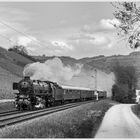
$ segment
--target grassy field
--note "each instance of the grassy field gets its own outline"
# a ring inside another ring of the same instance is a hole
[[[14,110],[15,108],[14,103],[12,102],[7,102],[5,103],[0,103],[0,112],[9,111],[10,110]]]
[[[15,91],[14,92],[12,88],[13,82],[18,82],[21,78],[17,76],[12,74],[8,71],[0,67],[0,99],[10,99],[14,98],[15,95],[13,94]]]
[[[10,51],[10,52],[5,49],[1,47],[0,48],[0,99],[9,99],[14,98],[12,87],[13,82],[19,81],[22,76],[23,68],[26,64],[32,63],[33,61],[23,56],[16,53]]]
[[[98,129],[101,123],[103,117],[105,113],[112,105],[116,104],[116,103],[112,101],[107,99],[108,100],[103,100],[98,102],[94,102],[82,105],[81,106],[70,109],[63,111],[62,111],[38,118],[28,121],[12,126],[8,126],[0,130],[0,137],[3,138],[89,138],[94,137],[94,136]]]

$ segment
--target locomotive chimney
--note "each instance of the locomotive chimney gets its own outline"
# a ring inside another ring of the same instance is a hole
[[[30,77],[29,76],[25,76],[24,79],[26,80],[30,80]]]

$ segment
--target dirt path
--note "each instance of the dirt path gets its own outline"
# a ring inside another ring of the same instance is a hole
[[[132,112],[131,107],[133,105],[129,104],[118,104],[120,105],[116,105],[110,108],[107,112],[99,129],[96,135],[95,134],[95,138],[140,138],[140,119]]]

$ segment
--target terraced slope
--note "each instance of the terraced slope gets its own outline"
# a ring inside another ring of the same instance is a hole
[[[21,78],[16,75],[15,75],[4,69],[0,67],[0,99],[7,99],[15,97],[14,96],[13,92],[14,92],[12,89],[12,83],[20,80]]]
[[[7,51],[7,50],[2,48],[1,46],[0,48],[0,99],[9,98],[13,98],[14,96],[13,92],[15,92],[12,89],[12,83],[20,80],[22,76],[23,69],[26,64],[32,63],[34,62],[29,59],[21,55],[11,51],[12,52]]]

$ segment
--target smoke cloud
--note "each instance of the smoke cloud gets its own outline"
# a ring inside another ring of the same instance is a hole
[[[98,91],[99,90],[103,90],[107,91],[107,96],[110,97],[112,96],[112,87],[115,83],[115,76],[113,72],[112,72],[108,74],[102,71],[98,70],[97,73],[97,82],[96,80],[97,84],[96,82],[97,86]]]
[[[71,80],[74,75],[78,75],[81,71],[82,66],[81,64],[77,64],[73,67],[69,66],[64,66],[62,62],[59,58],[56,57],[56,58],[49,60],[48,60],[43,63],[38,62],[26,65],[24,69],[23,74],[25,76],[29,76],[32,78],[30,79],[41,80],[47,80],[59,83],[65,82],[66,81]]]
[[[107,73],[96,68],[96,73],[94,68],[93,70],[90,69],[84,69],[83,71],[83,67],[79,75],[78,76],[74,76],[71,80],[64,83],[64,85],[67,85],[79,87],[84,87],[91,88],[89,89],[95,90],[95,89],[99,91],[107,91],[107,96],[110,97],[112,96],[112,87],[115,82],[115,76],[113,72],[109,73]]]

